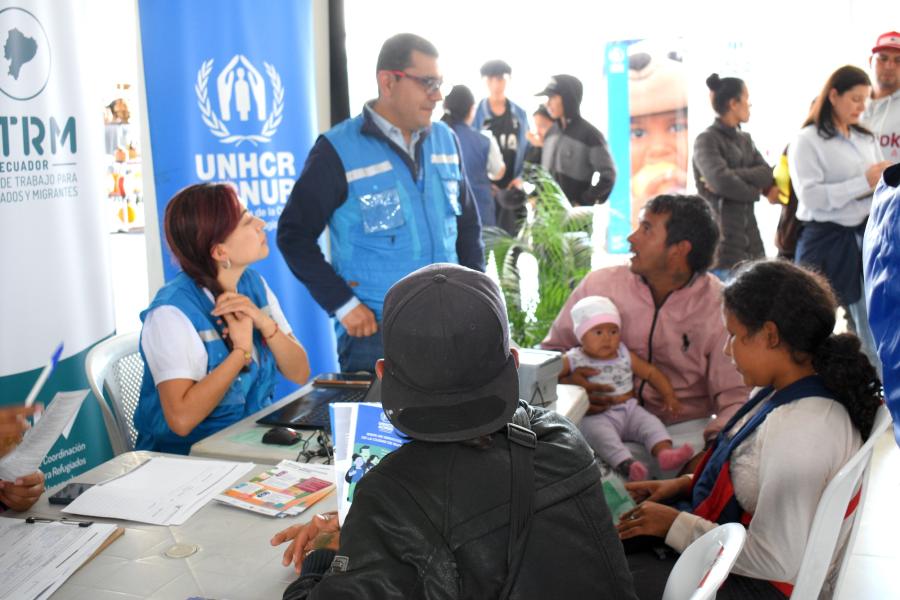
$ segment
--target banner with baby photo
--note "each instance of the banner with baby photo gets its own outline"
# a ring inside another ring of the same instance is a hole
[[[609,115],[609,144],[617,169],[617,180],[609,200],[611,209],[607,246],[610,253],[625,253],[629,251],[627,237],[636,225],[640,211],[648,199],[663,193],[682,193],[687,189],[688,171],[688,80],[683,57],[683,39],[662,40],[643,39],[610,42],[606,45],[604,71],[607,80]]]
[[[773,50],[760,40],[750,43],[741,40],[703,38],[642,39],[614,41],[605,44],[604,67],[608,97],[608,136],[611,153],[617,168],[617,180],[609,200],[611,209],[607,245],[610,253],[629,253],[628,236],[636,227],[640,212],[648,200],[660,194],[694,193],[696,188],[690,166],[693,141],[701,131],[713,122],[715,115],[710,105],[706,78],[714,71],[724,77],[742,77],[751,87],[756,83],[751,66],[753,57],[769,59]],[[753,138],[770,164],[774,164],[784,143],[784,131],[793,131],[790,114],[784,123],[761,132]],[[758,221],[764,222],[777,217],[777,212],[762,206]],[[760,85],[760,91],[768,105],[780,100],[770,99],[765,86]],[[798,112],[794,119],[798,124],[803,116]]]
[[[313,9],[311,0],[272,0],[260,3],[254,0],[140,0],[138,5],[153,177],[160,236],[164,241],[163,217],[169,197],[188,185],[203,182],[232,182],[250,213],[264,221],[270,249],[269,256],[252,267],[261,273],[278,299],[296,337],[307,349],[313,374],[337,370],[334,337],[330,319],[286,266],[276,243],[277,222],[318,132],[314,77]],[[179,271],[163,243],[163,270],[167,281]],[[296,387],[281,378],[275,395],[282,395]]]
[[[92,29],[109,1],[74,0],[60,3],[22,0],[0,4],[0,44],[4,51],[0,63],[0,254],[3,260],[3,289],[0,305],[0,406],[21,406],[62,342],[59,361],[35,400],[48,408],[58,402],[81,403],[63,418],[62,434],[45,437],[30,459],[16,461],[15,471],[27,468],[31,473],[40,466],[49,488],[102,463],[112,455],[99,406],[90,394],[84,366],[85,356],[96,343],[114,333],[115,326],[109,268],[109,254],[102,200],[105,196],[102,102],[90,74],[103,60],[105,49],[99,36],[82,35]]]

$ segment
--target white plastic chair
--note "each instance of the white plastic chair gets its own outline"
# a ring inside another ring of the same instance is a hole
[[[140,395],[144,364],[138,348],[140,332],[133,332],[114,336],[96,345],[88,354],[85,360],[86,375],[94,395],[99,403],[114,454],[119,454],[133,450],[137,436],[133,423],[133,417]]]
[[[729,574],[744,545],[746,538],[746,529],[739,523],[728,523],[712,529],[690,544],[680,556],[669,575],[663,595],[663,600],[713,600],[718,590]]]
[[[858,504],[852,514],[846,517],[850,522],[851,531],[849,541],[841,550],[843,554],[838,570],[835,589],[839,588],[848,561],[847,556],[855,541],[868,486],[869,471],[875,443],[891,424],[891,415],[883,404],[879,409],[869,438],[860,449],[834,477],[825,489],[817,507],[792,595],[792,600],[805,600],[818,598],[826,579],[828,569],[834,557],[848,507],[857,490],[861,490]]]

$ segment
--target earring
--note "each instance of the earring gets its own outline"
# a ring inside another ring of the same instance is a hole
[[[232,264],[230,260],[227,256],[223,264],[221,265],[223,269],[227,270],[231,268]]]

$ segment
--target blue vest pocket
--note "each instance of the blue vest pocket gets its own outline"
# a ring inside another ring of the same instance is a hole
[[[390,230],[404,225],[405,221],[402,210],[399,191],[395,187],[384,190],[358,195],[362,219],[363,230],[367,234],[377,233]]]

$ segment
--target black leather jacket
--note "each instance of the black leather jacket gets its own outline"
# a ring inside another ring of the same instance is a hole
[[[509,507],[511,481],[509,442],[504,434],[496,433],[489,448],[478,448],[462,443],[411,442],[387,456],[357,484],[353,504],[341,533],[339,556],[347,557],[346,571],[333,568],[326,574],[304,574],[285,592],[285,599],[318,598],[374,599],[378,598],[479,599],[497,598],[506,580]],[[573,424],[554,412],[531,407],[530,422],[538,440],[534,458],[535,486],[535,509],[522,566],[510,597],[514,599],[635,599],[631,575],[602,493],[599,468],[590,448]]]

